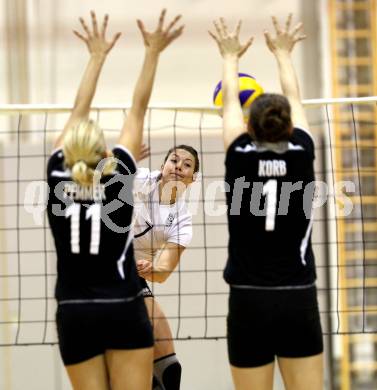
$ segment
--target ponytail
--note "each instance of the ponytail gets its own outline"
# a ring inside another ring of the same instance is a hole
[[[114,172],[116,164],[113,157],[107,158],[104,165],[99,173],[99,177],[95,177],[96,171],[95,169],[100,161],[106,156],[106,146],[103,132],[93,120],[79,122],[79,124],[69,129],[64,139],[63,153],[64,151],[65,165],[72,171],[72,179],[79,184],[83,186],[89,186],[93,184],[93,179],[99,180],[102,175],[108,175]]]

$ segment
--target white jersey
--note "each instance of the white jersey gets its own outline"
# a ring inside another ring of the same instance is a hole
[[[133,243],[136,260],[148,260],[152,261],[157,252],[167,243],[175,243],[185,247],[191,242],[192,236],[192,216],[187,207],[183,199],[178,200],[174,205],[160,205],[159,200],[158,178],[160,174],[159,170],[151,172],[148,168],[138,168],[134,184],[134,197],[135,201],[134,216],[134,239]]]

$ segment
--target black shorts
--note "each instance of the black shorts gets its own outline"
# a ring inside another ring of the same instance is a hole
[[[56,316],[58,338],[60,351],[64,365],[69,365],[79,363],[102,354],[107,350],[112,349],[135,349],[153,347],[153,335],[151,325],[147,313],[143,298],[141,296],[130,302],[112,303],[82,303],[78,304],[72,303],[62,304],[58,305]]]
[[[140,277],[140,284],[142,288],[142,294],[144,298],[149,297],[154,297],[154,295],[149,286],[144,278]]]
[[[256,367],[271,363],[276,357],[296,358],[313,356],[323,352],[323,340],[315,287],[305,289],[289,290],[256,290],[231,288],[229,299],[229,312],[227,322],[228,355],[231,365],[238,367]]]

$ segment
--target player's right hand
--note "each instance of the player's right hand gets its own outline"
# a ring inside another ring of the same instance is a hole
[[[241,27],[241,21],[239,21],[234,31],[230,33],[227,25],[224,18],[221,18],[217,21],[213,22],[216,32],[214,33],[209,31],[210,36],[215,40],[219,48],[221,55],[224,57],[231,55],[235,56],[240,57],[246,52],[251,45],[254,39],[252,36],[245,44],[241,44],[239,38]]]
[[[164,22],[166,13],[166,9],[163,9],[160,15],[158,25],[154,32],[148,32],[145,28],[144,24],[141,20],[137,20],[137,24],[140,30],[146,47],[158,53],[162,52],[168,45],[182,34],[185,25],[173,29],[181,18],[181,15],[177,15],[169,24],[165,29]]]
[[[139,276],[143,277],[152,272],[153,266],[151,261],[145,260],[137,260],[136,263],[137,271],[139,275]]]

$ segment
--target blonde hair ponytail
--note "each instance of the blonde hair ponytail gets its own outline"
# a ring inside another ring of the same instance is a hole
[[[94,173],[92,169],[88,167],[84,160],[79,160],[73,165],[71,169],[72,175],[73,180],[78,183],[82,185],[88,186],[92,184],[93,180],[93,175]]]
[[[103,132],[94,121],[89,120],[81,122],[69,129],[65,136],[63,149],[65,162],[66,166],[72,171],[72,179],[79,184],[83,186],[89,186],[93,184],[93,180],[98,181],[102,175],[107,175],[113,173],[116,163],[112,157],[106,159],[106,161],[100,172],[94,171],[100,161],[106,157],[106,145]]]

